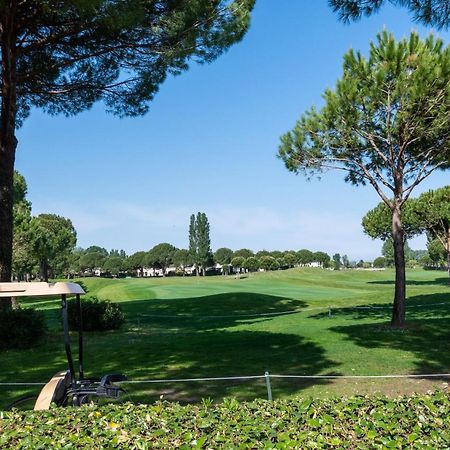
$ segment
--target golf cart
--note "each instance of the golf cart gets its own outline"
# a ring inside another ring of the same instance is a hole
[[[100,378],[85,378],[83,363],[83,334],[82,313],[80,296],[86,292],[77,283],[61,282],[54,283],[38,282],[23,282],[17,283],[11,282],[9,283],[0,283],[0,297],[39,297],[60,296],[61,300],[62,317],[64,336],[64,343],[68,366],[67,370],[55,374],[43,388],[39,394],[34,405],[34,410],[41,410],[48,409],[52,402],[58,406],[79,406],[96,398],[102,397],[117,398],[124,391],[113,383],[127,380],[126,376],[119,374],[111,374],[105,375]],[[69,329],[67,300],[68,296],[76,296],[78,323],[78,379],[75,371],[71,348]],[[13,402],[10,407],[18,406],[22,399]]]

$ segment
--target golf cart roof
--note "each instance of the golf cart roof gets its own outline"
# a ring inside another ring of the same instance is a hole
[[[59,296],[64,294],[68,295],[85,294],[84,290],[77,283],[63,282],[50,283],[44,282],[2,282],[0,285],[0,298],[5,297],[12,297],[37,296],[35,297],[44,296]]]

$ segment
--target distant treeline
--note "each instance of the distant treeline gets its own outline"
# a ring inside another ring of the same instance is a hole
[[[124,250],[114,250],[108,251],[104,248],[97,246],[92,246],[86,249],[77,248],[73,251],[68,271],[71,275],[102,275],[106,276],[133,275],[142,276],[149,273],[145,269],[153,269],[151,273],[155,275],[164,275],[168,273],[184,275],[199,272],[194,256],[188,249],[180,249],[168,243],[156,244],[150,251],[140,251],[128,256]],[[314,265],[322,267],[331,267],[331,257],[323,251],[314,252],[306,249],[283,251],[270,251],[262,250],[257,252],[247,249],[234,250],[223,247],[211,253],[205,272],[214,272],[229,273],[235,271],[277,270],[297,266]]]

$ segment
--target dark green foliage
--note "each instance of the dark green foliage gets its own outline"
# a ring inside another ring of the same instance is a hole
[[[39,342],[45,333],[46,327],[43,312],[28,308],[26,309],[9,309],[2,312],[0,323],[0,349],[26,348]]]
[[[168,267],[173,263],[173,259],[174,255],[177,250],[174,246],[168,243],[161,243],[156,245],[149,251],[144,259],[144,263],[150,267],[162,269],[164,274],[167,267]]]
[[[381,256],[382,257],[377,257],[373,262],[373,267],[378,268],[384,268],[386,265],[386,258]]]
[[[31,272],[35,262],[32,253],[32,248],[29,235],[30,231],[31,213],[31,203],[26,199],[27,189],[27,184],[25,179],[19,172],[15,171],[14,176],[13,214],[13,228],[14,232],[13,239],[13,274],[15,278],[21,280],[25,278],[26,274]]]
[[[17,60],[18,78],[23,81],[18,87],[19,106],[18,118],[23,120],[29,113],[32,107],[42,108],[52,114],[62,113],[71,115],[89,108],[97,101],[102,100],[109,111],[119,115],[139,115],[146,112],[151,101],[168,74],[179,74],[188,68],[190,60],[201,62],[211,62],[230,46],[242,38],[249,25],[249,13],[253,5],[253,0],[223,1],[190,0],[189,2],[128,0],[65,1],[60,0],[30,1],[16,8],[20,26],[17,32],[20,43]],[[0,12],[4,14],[3,5]]]
[[[191,262],[189,251],[185,249],[177,249],[173,255],[173,264],[178,268],[183,268],[189,265]]]
[[[436,241],[441,248],[438,252],[443,253],[448,265],[450,275],[450,186],[446,186],[435,190],[431,190],[423,193],[418,198],[409,198],[404,204],[402,210],[402,220],[405,238],[409,238],[421,233],[427,232],[431,241]],[[362,223],[365,233],[374,238],[380,238],[384,240],[391,239],[392,235],[392,227],[391,212],[385,203],[381,202],[364,216]],[[432,247],[433,256],[432,259],[436,264],[440,257],[436,258],[435,244],[433,242]],[[420,259],[423,255],[417,254],[408,256],[412,259]],[[405,254],[409,251],[405,246]],[[393,264],[393,254],[391,259]]]
[[[325,104],[320,110],[313,108],[303,114],[293,130],[282,136],[278,154],[290,171],[310,175],[332,169],[346,171],[346,181],[356,185],[371,183],[389,206],[394,206],[385,192],[395,193],[401,203],[407,197],[417,184],[435,170],[448,168],[450,162],[447,141],[450,136],[450,131],[446,125],[450,107],[450,88],[447,83],[450,76],[450,49],[432,35],[422,41],[416,33],[412,33],[408,39],[397,41],[387,31],[383,31],[371,45],[368,58],[351,49],[344,57],[342,77],[337,81],[335,89],[327,89],[323,95]]]
[[[233,252],[231,249],[227,248],[218,248],[214,253],[214,260],[218,263],[223,265],[228,264],[230,264],[233,257]]]
[[[42,214],[32,218],[30,225],[30,231],[29,235],[32,251],[32,253],[39,263],[40,267],[40,275],[41,279],[47,281],[50,275],[60,274],[64,274],[69,265],[69,258],[71,253],[75,247],[77,238],[75,229],[69,219],[53,214]]]
[[[439,28],[447,29],[450,23],[450,2],[447,0],[329,0],[330,5],[343,21],[347,22],[351,20],[358,20],[363,16],[369,16],[376,12],[384,5],[388,3],[407,8],[413,15],[414,20],[429,25]]]
[[[297,258],[295,252],[285,252],[283,259],[286,266],[290,268],[294,267],[297,260]]]
[[[193,213],[190,218],[189,233],[189,255],[196,268],[197,273],[201,269],[204,276],[207,267],[213,264],[213,256],[211,248],[210,233],[210,227],[208,219],[205,213],[198,212],[196,217]]]
[[[69,408],[35,412],[7,411],[0,421],[0,448],[66,448],[83,449],[88,448],[167,449],[179,448],[184,449],[254,449],[258,448],[275,449],[393,449],[401,448],[440,449],[448,448],[450,440],[450,397],[442,391],[426,395],[389,399],[385,397],[367,397],[337,398],[329,400],[298,399],[269,402],[261,400],[248,403],[228,399],[217,405],[208,400],[199,405],[182,406],[176,403],[159,402],[153,405],[136,405],[130,404],[102,406],[90,405],[77,409]]]
[[[241,256],[236,256],[238,257],[233,257],[231,261],[231,265],[236,269],[240,269],[244,267],[245,258]]]
[[[348,268],[350,267],[350,263],[349,259],[347,255],[343,255],[342,258],[342,263],[344,267],[344,268]]]
[[[332,260],[333,258],[333,269],[336,270],[340,270],[342,264],[341,261],[341,257],[339,253],[335,253],[337,254],[334,254]]]
[[[106,256],[99,252],[93,252],[88,252],[81,256],[79,260],[79,265],[82,271],[83,270],[87,269],[91,271],[102,266],[105,260],[106,260]]]
[[[195,214],[190,215],[189,232],[189,250],[188,248],[190,258],[194,264],[197,264],[197,258],[198,240],[196,222]]]
[[[90,298],[85,298],[81,299],[83,328],[84,331],[99,331],[119,329],[125,320],[124,315],[119,304],[104,300],[99,300],[95,297]],[[75,299],[70,299],[68,302],[68,317],[70,330],[78,330],[78,317],[77,304]]]
[[[31,203],[26,200],[27,186],[25,178],[16,171],[14,177],[14,203],[13,207],[14,225],[13,252],[13,272],[16,279],[23,280],[29,274],[36,273],[39,267],[41,278],[47,280],[49,275],[53,277],[58,276],[65,276],[69,268],[73,265],[74,259],[72,254],[76,241],[76,232],[70,220],[53,214],[41,214],[35,218],[31,216]]]
[[[138,270],[142,269],[145,264],[145,262],[146,252],[142,251],[138,251],[133,254],[127,258],[127,264],[126,264],[129,270],[133,271],[134,270]]]
[[[332,169],[345,172],[345,181],[354,185],[370,184],[391,211],[392,227],[395,255],[396,280],[391,325],[396,327],[405,325],[406,300],[406,286],[404,244],[405,238],[402,223],[402,208],[414,189],[434,171],[448,169],[450,161],[448,117],[450,113],[450,48],[432,35],[422,41],[417,33],[411,33],[408,39],[397,41],[386,30],[378,34],[377,41],[371,44],[368,57],[351,49],[344,57],[342,77],[338,80],[334,89],[327,89],[323,94],[324,106],[319,110],[313,107],[302,115],[293,130],[282,136],[278,154],[289,171],[311,177]]]
[[[383,240],[392,239],[392,212],[384,202],[380,202],[376,207],[366,213],[362,220],[362,225],[365,233],[374,239],[381,239]],[[402,223],[405,236],[406,239],[411,238],[421,233],[424,230],[418,226],[416,216],[412,207],[413,200],[410,199],[404,203],[402,210]]]
[[[208,219],[205,213],[198,213],[196,221],[198,243],[197,254],[199,265],[204,269],[213,263],[213,257],[211,248],[210,231],[210,227]]]
[[[267,271],[273,270],[277,270],[280,267],[279,263],[274,257],[270,256],[264,256],[260,258],[259,263],[259,267]]]
[[[110,254],[108,252],[105,248],[98,246],[94,245],[89,247],[84,251],[85,254],[92,253],[96,253],[100,254],[105,257],[106,257]]]
[[[328,268],[330,265],[330,257],[327,253],[320,251],[313,253],[313,261],[321,263],[324,268]]]
[[[392,238],[387,238],[383,244],[381,253],[385,259],[385,266],[390,267],[394,266],[394,250]],[[415,255],[413,250],[411,250],[407,241],[406,240],[404,245],[405,257],[406,260],[413,259]]]
[[[233,255],[233,257],[239,257],[248,258],[252,256],[254,256],[254,252],[251,250],[243,248],[243,249],[236,250]]]
[[[2,56],[2,68],[0,72],[2,91],[2,107],[0,111],[0,150],[3,156],[0,170],[0,280],[7,281],[11,280],[13,228],[13,171],[17,145],[16,130],[35,107],[51,114],[75,115],[92,107],[96,102],[101,101],[108,111],[119,116],[135,116],[144,114],[167,76],[180,74],[188,69],[191,62],[210,63],[245,35],[250,23],[250,14],[256,0],[156,0],[27,0],[10,2],[0,1],[0,44]]]
[[[243,268],[244,268],[251,272],[258,270],[259,266],[259,259],[253,256],[245,259],[243,264]]]
[[[297,252],[297,259],[300,265],[301,264],[306,264],[310,263],[314,261],[314,255],[311,251],[306,249],[302,249]]]
[[[428,254],[431,260],[432,264],[433,264],[438,267],[444,265],[445,263],[446,256],[446,252],[439,241],[436,239],[432,239],[428,241],[427,246]]]
[[[450,277],[450,186],[446,186],[438,189],[425,192],[412,202],[412,207],[417,225],[427,232],[430,239],[439,242],[439,243],[447,261],[447,269]]]
[[[119,256],[109,256],[104,262],[102,267],[104,271],[108,272],[112,275],[118,275],[123,269],[124,271],[125,263],[124,259]]]

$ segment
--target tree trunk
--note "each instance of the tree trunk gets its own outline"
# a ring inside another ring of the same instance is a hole
[[[20,309],[20,305],[17,299],[17,297],[11,297],[12,307],[12,308],[16,310]]]
[[[48,282],[49,277],[48,276],[48,267],[47,260],[44,258],[40,260],[40,280],[43,281]]]
[[[450,251],[447,251],[447,269],[449,277],[450,277]]]
[[[15,43],[16,39],[15,32],[15,5],[11,4],[4,8],[1,26],[1,53],[2,63],[0,129],[0,282],[10,282],[12,273],[13,213],[13,181],[15,154],[17,143],[15,135],[16,119],[16,66]],[[8,309],[12,307],[11,297],[0,300],[0,309]]]
[[[405,270],[404,237],[404,233],[401,216],[401,211],[397,204],[395,205],[392,217],[392,231],[394,251],[395,271],[395,289],[393,309],[392,313],[391,326],[396,327],[402,327],[405,325],[406,305],[406,275]]]
[[[450,276],[450,228],[448,231],[447,237],[447,249],[446,247],[447,255],[447,267],[449,278]]]

